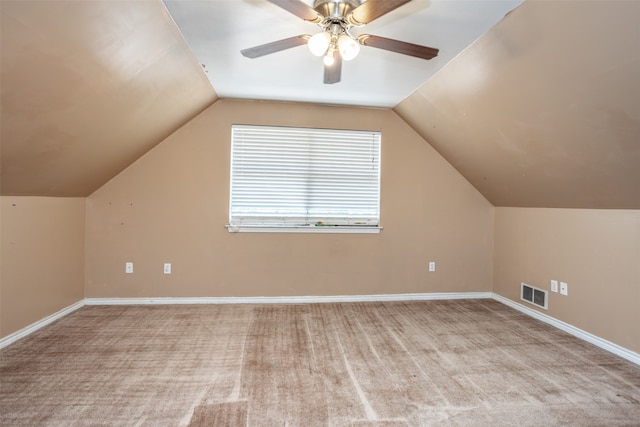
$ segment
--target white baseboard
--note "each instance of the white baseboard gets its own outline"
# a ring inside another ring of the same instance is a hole
[[[170,297],[148,298],[85,298],[85,305],[149,305],[172,304],[286,304],[321,303],[354,302],[413,301],[460,299],[469,299],[492,298],[492,292],[467,292],[465,293],[421,293],[399,294],[355,295],[313,296],[247,297],[180,297],[174,298]]]
[[[569,324],[548,315],[532,309],[519,303],[497,294],[493,293],[492,298],[508,306],[546,323],[583,340],[634,363],[640,366],[640,354],[634,352],[602,338],[596,336]]]
[[[0,340],[0,349],[1,349],[13,343],[18,340],[27,336],[34,332],[71,313],[86,305],[84,299],[77,302],[26,327],[15,332],[1,339]]]

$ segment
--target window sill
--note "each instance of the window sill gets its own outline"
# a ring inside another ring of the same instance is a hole
[[[241,226],[236,226],[226,225],[226,227],[230,233],[246,232],[257,233],[322,233],[355,234],[379,234],[383,228],[379,226],[295,226],[249,226],[245,225]]]

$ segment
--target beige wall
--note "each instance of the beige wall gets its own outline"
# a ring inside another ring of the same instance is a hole
[[[595,210],[496,208],[495,230],[494,292],[498,294],[519,302],[520,281],[550,291],[550,279],[568,282],[568,296],[549,292],[549,311],[540,310],[551,316],[636,352],[640,352],[640,256],[640,210]]]
[[[492,283],[493,207],[437,153],[392,111],[385,110],[249,101],[220,100],[89,197],[87,207],[86,297],[268,296],[377,294],[394,293],[491,291]],[[382,169],[381,220],[384,230],[379,235],[228,233],[224,226],[228,221],[230,127],[233,123],[329,127],[382,130]],[[162,275],[163,262],[172,262],[173,275]],[[124,274],[125,261],[134,261],[134,274]],[[437,261],[437,271],[429,274],[427,264],[429,260]]]
[[[85,198],[11,197],[0,197],[1,209],[1,273],[0,296],[0,336],[4,337],[83,299],[84,295]]]

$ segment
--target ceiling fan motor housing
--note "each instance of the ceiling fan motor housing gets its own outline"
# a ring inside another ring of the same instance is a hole
[[[367,0],[315,0],[313,4],[313,9],[326,18],[326,20],[342,20],[344,21],[351,11],[366,1]]]

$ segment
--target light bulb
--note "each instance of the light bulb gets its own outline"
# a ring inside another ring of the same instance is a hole
[[[338,42],[338,48],[340,52],[342,59],[348,61],[354,59],[358,55],[360,48],[359,44],[357,41],[345,34],[344,34],[339,37]]]
[[[332,49],[330,49],[324,57],[323,61],[326,66],[331,66],[333,65],[335,61],[334,54],[334,50]]]
[[[312,54],[316,56],[320,56],[324,55],[328,48],[330,44],[331,39],[331,35],[327,32],[323,32],[313,35],[308,41],[308,47]]]

